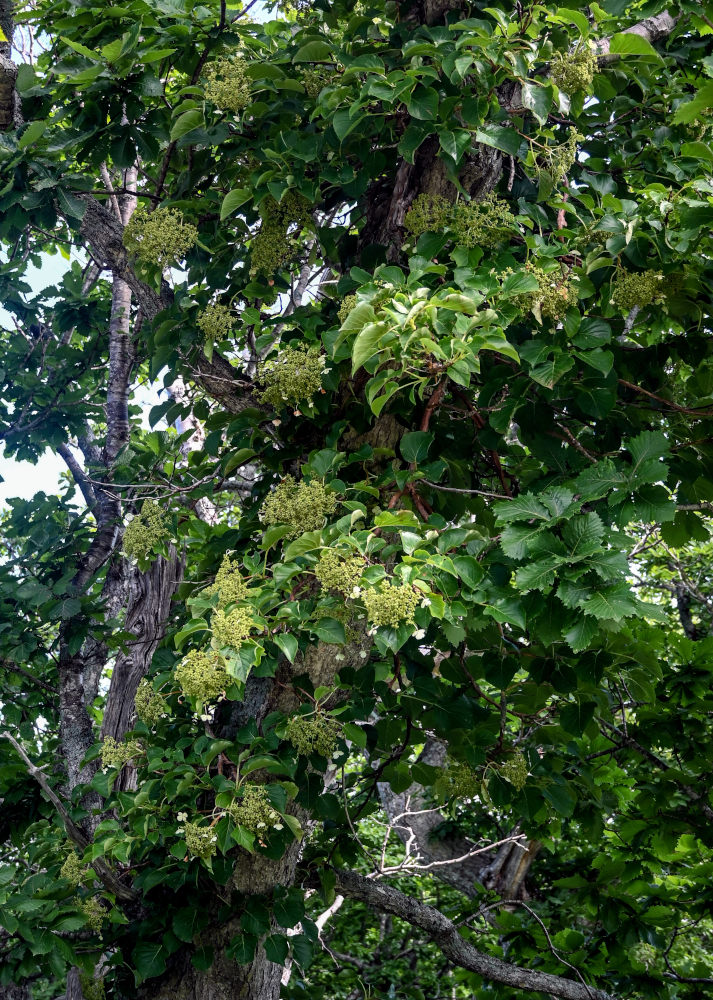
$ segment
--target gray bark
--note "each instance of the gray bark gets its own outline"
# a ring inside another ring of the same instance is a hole
[[[575,981],[547,973],[523,969],[482,952],[460,935],[457,926],[439,911],[391,887],[350,871],[336,871],[336,887],[344,896],[362,901],[369,907],[397,917],[424,931],[441,950],[446,958],[456,966],[475,972],[490,981],[529,992],[542,992],[566,1000],[613,1000],[610,994]]]
[[[509,842],[481,853],[471,853],[480,847],[467,838],[453,836],[442,838],[432,836],[445,819],[440,811],[433,808],[425,790],[421,785],[413,784],[403,793],[395,794],[387,783],[379,783],[378,787],[382,805],[399,838],[415,854],[419,865],[432,865],[429,872],[470,898],[477,896],[479,884],[497,892],[505,899],[519,898],[524,891],[524,878],[541,845],[534,841]],[[420,762],[440,768],[445,762],[447,751],[445,744],[434,740],[429,742],[419,758]]]
[[[147,673],[154,653],[164,633],[164,628],[174,593],[183,576],[184,559],[171,547],[168,559],[159,556],[145,573],[135,568],[129,572],[126,614],[123,629],[133,635],[127,652],[117,658],[113,671],[102,726],[102,738],[110,736],[120,741],[131,726],[134,709],[134,697],[140,681]]]

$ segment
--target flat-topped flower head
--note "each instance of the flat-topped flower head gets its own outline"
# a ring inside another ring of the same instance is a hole
[[[664,277],[662,273],[653,271],[635,272],[620,270],[615,277],[611,299],[612,303],[623,311],[629,313],[634,307],[644,308],[655,302],[662,302],[664,298],[663,289]]]
[[[102,743],[101,752],[102,767],[105,769],[110,768],[122,769],[129,761],[143,753],[143,749],[142,745],[138,740],[118,741],[111,736],[107,736]]]
[[[325,589],[334,589],[347,596],[352,596],[360,581],[366,564],[364,559],[360,556],[350,554],[351,550],[332,548],[323,551],[315,567],[315,575]]]
[[[185,222],[182,212],[173,208],[159,208],[152,212],[143,206],[139,206],[124,230],[123,242],[130,255],[136,260],[164,268],[177,263],[196,243],[198,236],[197,227]]]
[[[123,539],[123,552],[129,559],[144,560],[169,536],[169,532],[165,524],[164,514],[154,501],[146,500],[142,505],[140,513],[131,520],[125,529]]]
[[[154,690],[150,681],[146,678],[141,678],[134,701],[134,705],[137,717],[150,728],[154,727],[162,717],[168,714],[168,706],[164,699]]]
[[[211,624],[214,641],[220,647],[229,647],[238,649],[249,636],[251,630],[257,627],[249,608],[236,608],[229,612],[217,610],[212,617]]]
[[[207,860],[214,856],[217,850],[217,836],[214,830],[210,827],[201,826],[194,822],[184,821],[183,834],[187,848],[190,854],[203,860]]]
[[[271,828],[282,828],[281,817],[270,801],[267,791],[264,786],[253,784],[245,784],[242,790],[242,797],[234,800],[227,808],[228,814],[234,822],[257,835],[263,835]]]
[[[329,716],[320,714],[310,716],[298,715],[289,720],[286,727],[286,738],[292,744],[299,755],[308,757],[315,753],[329,760],[333,754],[342,728],[337,720]]]
[[[383,626],[396,627],[403,623],[414,624],[414,611],[421,604],[422,595],[418,593],[408,584],[394,584],[388,581],[384,581],[377,587],[368,589],[362,592],[362,599],[366,608],[367,620],[375,627]]]
[[[217,651],[205,651],[193,649],[189,651],[176,667],[175,672],[176,679],[184,695],[202,702],[212,701],[218,698],[231,683],[231,679],[225,668],[224,660]]]
[[[298,404],[311,401],[321,388],[321,382],[326,360],[317,347],[309,347],[303,345],[296,348],[288,347],[281,349],[275,358],[270,359],[261,364],[258,369],[258,380],[264,388],[260,395],[261,401],[270,404],[277,410],[285,406],[297,407]]]
[[[295,538],[309,530],[317,530],[323,526],[326,518],[336,510],[337,500],[335,494],[330,491],[318,480],[296,483],[292,476],[287,475],[282,481],[265,499],[260,512],[261,522],[267,526],[282,524],[290,526],[290,532],[284,537]]]
[[[242,577],[238,563],[225,554],[215,578],[215,582],[204,589],[203,596],[209,597],[215,594],[219,594],[218,608],[223,609],[233,603],[237,603],[245,598],[247,591],[247,585]]]
[[[250,80],[246,72],[247,64],[240,56],[218,58],[208,63],[203,72],[206,79],[205,96],[207,100],[223,111],[229,111],[236,114],[243,110],[250,102]]]

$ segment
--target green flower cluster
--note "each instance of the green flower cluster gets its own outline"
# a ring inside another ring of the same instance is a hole
[[[186,254],[196,243],[198,236],[197,228],[184,221],[182,213],[178,209],[160,208],[151,213],[141,205],[135,212],[124,230],[123,239],[124,245],[132,257],[147,264],[152,264],[163,268],[174,264]]]
[[[89,867],[83,864],[78,854],[72,849],[68,854],[60,870],[60,877],[76,887],[84,883],[90,870]]]
[[[310,716],[298,715],[289,720],[286,727],[286,738],[292,744],[299,755],[308,757],[315,753],[327,759],[331,758],[342,730],[341,726],[336,719],[320,714]]]
[[[593,51],[588,48],[583,48],[573,53],[555,52],[550,64],[550,74],[551,78],[558,88],[568,94],[574,94],[578,92],[590,93],[595,72],[597,71],[598,63],[597,57]]]
[[[299,192],[288,190],[279,203],[270,196],[261,205],[261,225],[251,244],[251,277],[260,274],[269,277],[290,257],[292,250],[286,235],[291,228],[303,229],[310,221],[309,203]]]
[[[93,897],[79,901],[78,908],[83,915],[91,931],[95,933],[100,933],[106,916],[106,912],[99,901]]]
[[[528,770],[526,761],[524,755],[518,750],[513,756],[501,764],[498,769],[501,776],[509,782],[519,791],[525,786],[527,780]]]
[[[315,567],[315,575],[325,589],[334,589],[349,597],[360,582],[365,566],[365,560],[360,556],[349,555],[347,551],[337,548],[325,549]]]
[[[337,500],[335,494],[330,491],[318,480],[296,483],[292,476],[288,475],[282,481],[266,498],[260,511],[260,520],[267,526],[282,524],[290,526],[290,532],[284,537],[295,538],[308,531],[321,528],[326,518],[336,510]]]
[[[310,401],[321,388],[321,379],[325,364],[325,359],[320,353],[317,347],[308,348],[304,345],[297,348],[288,347],[281,350],[275,358],[266,361],[259,366],[258,379],[265,388],[260,395],[261,401],[269,404],[278,409],[287,404],[296,407],[298,403],[305,400]]]
[[[182,659],[175,669],[176,679],[184,695],[202,702],[212,701],[222,694],[231,683],[231,679],[225,668],[224,661],[218,652],[214,651],[207,652],[193,649]]]
[[[247,585],[241,575],[237,561],[233,562],[227,554],[225,554],[220,567],[216,575],[214,583],[205,588],[202,595],[209,597],[215,594],[219,594],[218,608],[222,609],[245,598],[247,591]]]
[[[338,318],[340,325],[344,323],[352,309],[357,305],[357,296],[354,294],[349,294],[344,297],[338,309]]]
[[[137,717],[149,727],[154,727],[162,717],[168,714],[168,706],[164,699],[156,692],[148,679],[142,678],[137,689],[134,701],[134,705]]]
[[[664,296],[662,287],[663,277],[661,273],[652,271],[636,272],[630,272],[621,269],[617,274],[614,282],[611,302],[623,311],[628,313],[635,307],[644,308],[653,303],[663,301]]]
[[[103,769],[114,768],[120,769],[133,758],[143,753],[143,748],[141,744],[138,740],[133,740],[120,742],[109,736],[104,739],[101,749],[101,759]]]
[[[634,963],[644,967],[647,972],[654,968],[658,957],[656,949],[653,945],[645,942],[639,942],[629,949],[629,957]]]
[[[233,822],[256,834],[262,834],[270,827],[282,828],[281,817],[272,804],[264,786],[253,784],[248,784],[243,787],[243,793],[241,798],[234,801],[228,806],[227,811]]]
[[[547,148],[538,153],[536,168],[537,172],[549,174],[554,182],[558,182],[568,174],[576,159],[578,142],[583,138],[575,129],[571,129],[566,142]]]
[[[183,827],[178,830],[183,833],[188,851],[192,856],[207,860],[216,854],[217,846],[217,835],[211,827],[203,827],[189,821],[185,821]]]
[[[397,627],[403,623],[413,624],[414,620],[414,613],[422,598],[420,594],[416,593],[410,585],[406,584],[396,585],[384,580],[377,588],[366,590],[362,596],[366,609],[368,621],[374,626],[384,626]]]
[[[206,343],[214,343],[229,337],[234,324],[234,316],[232,310],[228,307],[219,303],[209,305],[199,313],[196,323],[203,334]]]
[[[219,647],[229,647],[238,649],[249,636],[250,631],[257,627],[249,608],[236,608],[227,613],[222,610],[217,610],[212,617],[211,622],[213,637]]]
[[[409,235],[415,239],[427,232],[437,233],[445,229],[449,222],[453,205],[446,199],[439,195],[420,194],[415,198],[404,219],[404,227]]]
[[[334,74],[325,67],[303,68],[301,75],[301,79],[306,93],[311,99],[316,99],[323,88],[330,84],[334,78]]]
[[[84,1000],[105,1000],[105,984],[103,979],[97,979],[90,975],[81,971],[79,976],[82,994]]]
[[[449,757],[442,772],[441,783],[447,796],[458,798],[471,798],[479,793],[481,786],[481,778],[469,764]]]
[[[487,249],[494,249],[503,242],[516,226],[516,221],[506,201],[496,196],[494,192],[491,192],[478,202],[459,202],[453,208],[451,227],[455,233],[459,244],[468,248],[481,247]]]
[[[140,513],[132,518],[125,530],[123,540],[123,552],[128,558],[138,560],[147,558],[163,540],[169,537],[169,533],[165,526],[163,513],[155,502],[147,500],[143,503]]]
[[[204,75],[207,81],[204,92],[206,99],[224,111],[229,111],[237,114],[245,108],[250,101],[250,81],[246,71],[246,61],[238,56],[231,58],[218,58],[207,65],[204,71]]]
[[[523,311],[531,310],[537,314],[543,319],[549,319],[556,322],[564,318],[569,307],[577,303],[577,295],[569,279],[563,276],[561,271],[548,272],[541,268],[527,264],[527,270],[536,278],[539,288],[534,291],[515,296],[513,300]]]

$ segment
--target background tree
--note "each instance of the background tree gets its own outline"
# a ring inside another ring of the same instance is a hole
[[[132,997],[511,996],[521,990],[580,1000],[618,996],[697,997],[710,981],[711,750],[710,419],[712,412],[710,134],[713,10],[698,2],[589,3],[330,2],[252,10],[221,0],[39,0],[15,7],[0,0],[0,299],[15,323],[1,338],[4,453],[37,462],[49,447],[69,470],[60,495],[11,502],[2,530],[0,986],[9,997]],[[27,266],[59,252],[69,261],[61,282],[37,295],[26,281]],[[145,385],[167,390],[145,415]]]

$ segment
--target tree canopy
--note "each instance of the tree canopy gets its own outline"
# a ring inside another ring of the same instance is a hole
[[[0,302],[12,319],[0,333],[0,431],[6,456],[38,463],[50,449],[67,465],[60,490],[11,501],[0,520],[0,996],[7,1000],[156,998],[261,1000],[549,996],[578,1000],[632,997],[695,1000],[713,983],[713,692],[713,436],[713,239],[713,3],[610,0],[560,7],[551,0],[292,0],[242,5],[221,0],[0,0]],[[63,278],[39,293],[27,278],[51,254],[66,259]]]

